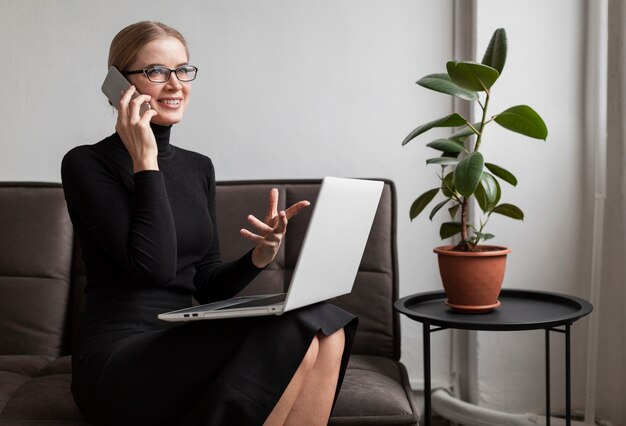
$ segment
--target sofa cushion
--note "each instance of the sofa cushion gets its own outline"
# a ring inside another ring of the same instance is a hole
[[[386,357],[359,355],[352,355],[330,423],[331,425],[417,425],[418,408],[414,405],[414,398],[411,392],[406,371],[402,365]]]
[[[0,413],[6,404],[18,388],[44,368],[52,359],[52,357],[27,355],[0,355]]]
[[[71,361],[69,355],[50,362],[46,362],[43,367],[36,369],[31,369],[29,373],[35,372],[32,377],[26,375],[11,373],[15,375],[14,383],[20,383],[13,391],[0,414],[0,422],[3,426],[14,425],[56,424],[71,425],[76,424],[87,425],[73,400],[70,389],[71,381]],[[30,361],[39,367],[42,360],[32,359]],[[3,377],[1,381],[4,387],[6,382]],[[28,364],[27,359],[22,359],[21,362]],[[9,374],[7,371],[0,374]]]
[[[26,354],[59,356],[63,351],[67,318],[67,306],[69,295],[73,245],[73,231],[66,207],[61,185],[34,185],[5,183],[0,186],[0,272],[0,335],[4,336],[0,341],[0,354]]]
[[[71,377],[71,361],[69,355],[53,360],[48,357],[2,356],[0,362],[0,424],[4,426],[51,425],[88,425],[75,405],[70,391]],[[406,373],[402,365],[385,357],[358,355],[353,355],[350,360],[347,372],[329,425],[416,425],[418,411],[411,394]]]

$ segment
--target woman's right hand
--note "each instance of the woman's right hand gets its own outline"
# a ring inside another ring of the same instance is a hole
[[[157,113],[152,109],[147,110],[141,115],[141,105],[145,102],[150,102],[151,96],[141,94],[132,100],[132,96],[136,90],[135,86],[132,86],[124,92],[120,100],[118,117],[115,128],[117,132],[120,136],[132,160],[134,173],[144,170],[158,170],[158,150],[155,138],[150,125],[150,121]]]

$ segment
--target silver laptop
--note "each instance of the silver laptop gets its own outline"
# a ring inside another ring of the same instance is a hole
[[[226,300],[159,314],[157,318],[168,321],[191,321],[205,319],[270,315],[279,315],[285,312],[316,303],[351,292],[378,206],[384,185],[382,181],[327,177],[323,180],[305,236],[299,257],[287,293],[238,297]]]

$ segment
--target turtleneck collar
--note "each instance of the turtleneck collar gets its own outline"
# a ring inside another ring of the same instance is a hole
[[[172,150],[170,143],[170,134],[172,126],[171,125],[167,126],[159,125],[152,122],[150,125],[153,131],[156,141],[158,149],[159,156],[168,155]]]

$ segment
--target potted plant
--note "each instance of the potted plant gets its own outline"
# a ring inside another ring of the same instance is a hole
[[[520,208],[512,204],[500,202],[503,185],[517,186],[517,180],[513,173],[503,167],[486,161],[483,152],[484,134],[486,126],[494,122],[507,129],[537,139],[546,140],[548,131],[544,121],[533,109],[526,105],[516,105],[490,117],[487,112],[492,93],[492,88],[502,73],[506,61],[507,41],[505,29],[501,28],[494,32],[481,63],[449,61],[446,67],[448,73],[429,74],[417,82],[420,86],[470,102],[476,102],[482,111],[480,121],[473,123],[456,112],[421,125],[411,132],[402,143],[403,147],[418,136],[434,128],[461,128],[449,137],[434,140],[426,145],[439,152],[439,156],[426,160],[427,165],[439,167],[440,185],[425,192],[414,201],[410,208],[410,219],[415,219],[440,193],[443,197],[430,212],[430,220],[446,206],[450,219],[440,225],[440,238],[445,239],[460,234],[459,244],[437,247],[439,266],[448,305],[460,312],[489,312],[499,305],[498,297],[503,280],[506,256],[511,250],[505,247],[480,244],[495,237],[485,229],[491,215],[498,214],[517,220],[523,220],[524,214]],[[474,199],[482,212],[482,217],[474,223],[469,223],[468,211]]]

